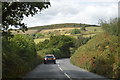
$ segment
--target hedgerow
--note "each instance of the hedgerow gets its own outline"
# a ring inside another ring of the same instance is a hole
[[[2,52],[3,50],[2,55],[2,62],[3,68],[2,73],[3,71],[2,76],[4,78],[18,78],[24,75],[31,70],[37,65],[41,62],[40,61],[41,57],[38,57],[37,54],[34,41],[32,40],[34,39],[32,39],[26,35],[17,34],[17,35],[12,36],[14,37],[7,36],[9,37],[3,36],[2,39],[2,50],[3,48]]]

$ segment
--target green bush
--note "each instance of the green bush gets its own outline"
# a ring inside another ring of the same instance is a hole
[[[39,50],[43,51],[41,50],[48,50],[48,53],[52,53],[56,55],[57,55],[58,58],[63,57],[70,57],[71,53],[70,52],[70,47],[74,47],[74,42],[73,38],[72,38],[68,36],[61,35],[59,36],[52,36],[51,35],[50,40],[46,40],[43,42],[38,43],[36,46],[37,50],[41,51]],[[58,55],[56,54],[59,53]]]
[[[59,49],[53,48],[47,48],[49,49],[45,49],[38,51],[38,56],[42,56],[42,58],[47,54],[54,54],[56,58],[61,58],[63,56],[59,53],[61,53]]]
[[[3,78],[18,78],[22,76],[27,73],[27,72],[31,70],[37,65],[40,63],[39,60],[41,58],[37,57],[37,53],[35,48],[35,44],[33,40],[34,39],[32,39],[26,35],[16,34],[18,35],[14,35],[14,37],[6,37],[6,36],[4,37],[3,35],[2,40],[3,53],[2,51],[3,58],[2,61],[3,59],[2,63],[3,67],[3,75],[2,73]]]
[[[71,34],[77,34],[81,33],[80,30],[81,29],[73,29],[71,32]]]
[[[37,51],[48,48],[47,45],[48,44],[50,40],[46,39],[45,41],[41,42],[40,41],[37,45],[36,43],[36,47]]]

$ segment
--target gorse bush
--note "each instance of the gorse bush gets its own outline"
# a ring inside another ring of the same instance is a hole
[[[19,35],[14,35],[14,37],[4,37],[3,35],[2,40],[3,53],[2,51],[3,58],[2,61],[3,59],[2,63],[3,67],[3,78],[17,78],[23,76],[27,72],[31,70],[38,64],[39,64],[39,61],[40,57],[37,57],[37,53],[35,48],[35,44],[33,40],[34,39],[32,39],[26,35],[22,35],[18,34]]]

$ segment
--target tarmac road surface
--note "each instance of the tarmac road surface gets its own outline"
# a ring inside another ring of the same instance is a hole
[[[35,69],[27,74],[23,79],[34,80],[108,80],[108,79],[104,77],[90,72],[85,70],[73,65],[70,63],[70,59],[68,58],[63,58],[65,59],[60,59],[56,60],[56,64],[48,63],[50,64],[42,64],[38,65]]]

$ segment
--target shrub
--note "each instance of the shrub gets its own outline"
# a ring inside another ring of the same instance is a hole
[[[42,58],[47,54],[54,54],[56,58],[61,58],[62,57],[60,53],[61,53],[59,49],[55,48],[47,48],[49,49],[45,49],[38,51],[38,56],[42,56]]]
[[[70,47],[74,47],[74,45],[73,38],[72,38],[68,36],[61,35],[59,36],[52,36],[51,35],[50,40],[46,40],[43,42],[38,43],[36,47],[37,47],[37,50],[42,50],[40,51],[44,50],[48,50],[48,53],[50,53],[50,52],[56,55],[58,54],[56,53],[61,53],[59,54],[58,55],[59,59],[61,57],[70,57],[71,53],[70,52]]]
[[[81,33],[80,30],[81,29],[73,29],[71,32],[71,34],[77,34]]]
[[[3,42],[2,40],[3,54],[2,52],[3,57],[2,61],[3,69],[3,75],[2,73],[3,78],[18,78],[22,76],[27,73],[27,72],[31,70],[38,64],[39,64],[39,58],[38,58],[36,53],[35,44],[33,40],[34,39],[32,39],[26,35],[17,34],[19,35],[15,35],[14,37],[2,37]]]
[[[37,51],[48,48],[47,45],[49,42],[49,40],[47,38],[45,41],[41,42],[39,42],[36,46]]]

